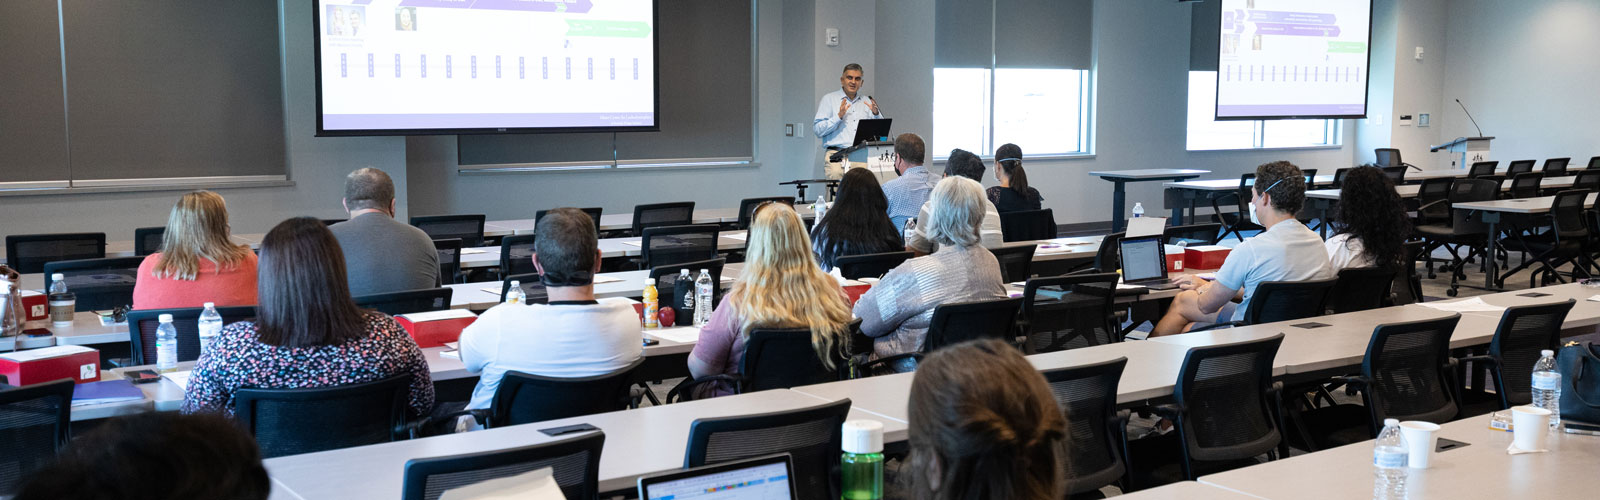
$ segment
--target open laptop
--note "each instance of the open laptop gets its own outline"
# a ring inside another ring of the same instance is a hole
[[[792,478],[793,471],[791,455],[786,453],[738,461],[705,466],[638,479],[638,493],[641,500],[701,499],[706,500],[790,500],[798,498]]]
[[[886,118],[880,119],[864,119],[858,120],[857,125],[856,132],[851,143],[853,145],[858,145],[864,142],[886,140],[888,139],[892,119]]]
[[[1176,288],[1176,285],[1170,282],[1167,269],[1164,242],[1161,235],[1137,238],[1124,238],[1119,243],[1120,256],[1122,264],[1124,284],[1141,286],[1154,290],[1164,290]]]

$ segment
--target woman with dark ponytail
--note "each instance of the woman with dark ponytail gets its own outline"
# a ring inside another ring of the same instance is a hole
[[[1042,375],[1014,348],[1002,341],[990,339],[964,343],[938,350],[920,364],[913,379],[908,408],[909,463],[900,473],[911,498],[938,500],[975,499],[1004,500],[1055,500],[1063,498],[1066,420]]]
[[[1022,165],[1022,153],[1019,146],[1009,143],[999,147],[995,153],[996,163],[995,176],[1000,185],[987,190],[988,197],[1000,213],[1041,209],[1042,196],[1037,190],[1029,186],[1027,177]]]

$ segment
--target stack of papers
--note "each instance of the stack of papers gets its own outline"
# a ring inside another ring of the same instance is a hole
[[[192,371],[176,371],[163,374],[163,377],[173,382],[186,391],[188,382]]]
[[[1427,302],[1418,304],[1423,306],[1449,312],[1500,312],[1504,311],[1505,307],[1492,305],[1483,301],[1481,297],[1474,297],[1466,299],[1450,302]]]
[[[677,343],[697,343],[699,335],[699,328],[692,326],[687,326],[683,327],[679,327],[655,329],[646,330],[645,334],[659,339],[671,341]]]
[[[144,400],[144,393],[127,379],[119,380],[103,381],[79,384],[73,389],[72,406],[80,406]]]

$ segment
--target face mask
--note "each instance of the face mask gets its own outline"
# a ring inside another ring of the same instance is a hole
[[[1256,203],[1252,202],[1248,205],[1249,209],[1249,219],[1251,223],[1261,225],[1257,215],[1257,208]]]

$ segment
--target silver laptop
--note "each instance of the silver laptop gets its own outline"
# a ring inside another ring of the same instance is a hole
[[[641,477],[638,481],[638,492],[640,500],[690,500],[791,500],[797,498],[794,483],[791,479],[793,469],[790,455],[786,453],[757,458],[706,466],[653,476]]]
[[[1152,236],[1137,238],[1124,238],[1119,242],[1120,256],[1122,263],[1124,284],[1146,287],[1153,290],[1163,290],[1175,288],[1175,284],[1171,283],[1168,276],[1164,242],[1161,236]]]

